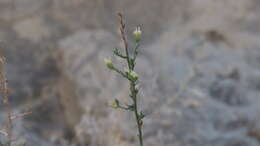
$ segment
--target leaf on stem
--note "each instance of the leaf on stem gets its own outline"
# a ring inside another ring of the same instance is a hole
[[[145,117],[145,114],[141,111],[138,117],[140,121],[141,120]]]

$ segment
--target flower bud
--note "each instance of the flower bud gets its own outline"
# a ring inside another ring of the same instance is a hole
[[[137,26],[134,32],[133,31],[134,38],[136,42],[139,42],[141,39],[142,32],[140,26]]]
[[[128,74],[130,79],[134,81],[137,81],[139,77],[138,74],[133,71],[132,71]]]
[[[113,108],[118,108],[119,106],[119,102],[116,98],[110,106]]]
[[[117,104],[114,102],[110,105],[112,108],[118,108]]]
[[[104,59],[104,61],[106,65],[109,69],[113,69],[114,67],[112,61],[109,59]]]

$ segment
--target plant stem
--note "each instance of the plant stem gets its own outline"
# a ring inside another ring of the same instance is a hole
[[[11,106],[9,100],[8,81],[6,79],[4,69],[5,61],[4,57],[0,56],[0,89],[2,93],[3,99],[3,103],[5,107],[6,115],[6,130],[8,137],[8,144],[6,145],[11,146],[12,138],[12,123],[13,123],[11,115]]]
[[[131,64],[129,56],[128,45],[126,38],[125,31],[125,25],[123,21],[123,17],[122,13],[118,13],[119,20],[120,22],[119,21],[120,25],[120,30],[121,38],[123,42],[125,50],[127,62],[128,64],[129,70],[131,70]]]
[[[142,127],[142,120],[138,110],[138,106],[137,99],[138,90],[136,87],[136,81],[129,80],[130,88],[130,96],[133,101],[133,104],[134,110],[133,110],[137,125],[138,129],[138,135],[140,146],[143,146],[143,142]],[[137,50],[139,46],[139,42],[136,43],[136,47],[134,49],[134,55],[132,59],[130,55],[129,56],[128,47],[128,46],[125,33],[125,25],[123,21],[123,15],[120,13],[118,13],[120,26],[120,34],[125,48],[127,64],[128,66],[129,72],[134,71],[135,65],[135,61],[138,53]]]
[[[137,97],[136,91],[135,91],[130,94],[133,94],[132,98],[134,103],[134,112],[138,128],[138,133],[140,134],[138,134],[140,145],[141,146],[143,146],[142,130],[142,124],[138,112]],[[135,89],[133,90],[137,90],[135,88],[135,83],[131,83],[131,86]]]

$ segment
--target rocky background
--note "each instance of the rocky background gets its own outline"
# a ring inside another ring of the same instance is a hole
[[[145,145],[154,146],[260,146],[260,35],[260,0],[130,0],[0,0],[0,41],[1,55],[6,56],[6,72],[11,89],[11,101],[14,113],[20,113],[30,110],[34,113],[15,120],[14,127],[15,141],[27,141],[27,146],[136,146],[136,135],[135,126],[131,115],[111,109],[107,106],[115,97],[124,102],[128,101],[128,85],[122,78],[109,71],[103,64],[103,59],[112,55],[112,48],[122,46],[118,33],[117,12],[122,11],[126,16],[129,38],[136,25],[141,25],[144,33],[140,55],[138,59],[137,71],[141,76],[141,103],[147,116],[144,122],[144,131]],[[3,107],[1,103],[0,122],[4,126]]]

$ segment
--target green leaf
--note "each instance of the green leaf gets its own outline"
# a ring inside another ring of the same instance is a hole
[[[127,109],[130,111],[134,111],[134,104],[130,105],[127,105]]]
[[[141,111],[138,117],[140,121],[141,120],[145,117],[145,114]]]
[[[111,105],[110,106],[115,109],[119,108],[120,107],[120,103],[118,99],[115,99]]]
[[[127,59],[127,56],[125,56],[120,52],[118,48],[114,48],[113,51],[114,54],[119,57],[125,59]]]

